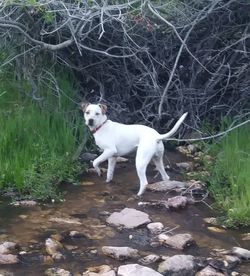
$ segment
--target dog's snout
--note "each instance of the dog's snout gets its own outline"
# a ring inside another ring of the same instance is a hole
[[[91,126],[95,125],[94,124],[94,120],[93,119],[89,119],[88,121],[88,125]]]

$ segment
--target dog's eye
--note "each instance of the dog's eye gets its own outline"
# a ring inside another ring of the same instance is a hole
[[[85,112],[87,115],[91,113],[88,111]]]
[[[97,112],[94,114],[97,115],[97,116],[101,114]]]

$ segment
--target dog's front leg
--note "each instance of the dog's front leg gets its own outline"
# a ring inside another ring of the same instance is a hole
[[[106,182],[110,182],[113,178],[114,171],[117,160],[117,157],[110,157],[108,160],[108,166],[107,177]]]
[[[100,164],[105,161],[112,157],[116,154],[116,150],[110,149],[105,149],[103,153],[93,161],[93,166],[95,169],[98,175],[101,176],[101,171],[99,167]]]

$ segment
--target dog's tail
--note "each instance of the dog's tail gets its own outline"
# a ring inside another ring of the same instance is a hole
[[[165,134],[160,134],[159,140],[164,140],[172,136],[178,129],[182,123],[185,119],[188,113],[186,113],[188,112],[184,113],[176,123],[172,129],[168,132]]]

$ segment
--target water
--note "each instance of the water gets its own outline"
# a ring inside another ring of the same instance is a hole
[[[142,254],[153,253],[165,255],[183,254],[179,251],[164,247],[152,248],[149,244],[149,237],[145,228],[134,230],[120,230],[106,225],[105,221],[106,217],[102,214],[104,210],[110,212],[119,211],[125,207],[135,208],[144,211],[149,214],[152,220],[161,222],[170,229],[176,228],[173,233],[191,233],[196,241],[197,245],[188,249],[183,253],[209,257],[212,249],[217,248],[231,249],[234,245],[250,249],[250,242],[242,240],[241,233],[250,232],[250,229],[232,230],[221,233],[214,233],[208,230],[203,218],[217,215],[208,206],[202,203],[194,205],[188,205],[185,209],[174,212],[162,208],[138,207],[138,201],[131,198],[137,193],[139,186],[132,158],[129,163],[119,164],[116,170],[114,182],[106,185],[104,178],[100,178],[94,174],[82,175],[83,185],[77,186],[66,184],[62,187],[65,197],[65,201],[58,204],[50,204],[31,207],[21,207],[9,206],[7,199],[3,200],[0,206],[0,242],[7,241],[15,241],[21,246],[21,250],[29,253],[21,257],[21,263],[14,265],[5,265],[0,268],[0,274],[4,271],[13,272],[16,276],[33,275],[44,275],[44,271],[50,267],[60,267],[79,275],[90,266],[106,264],[117,266],[125,264],[101,255],[101,246],[128,246],[139,249]],[[43,256],[46,255],[44,241],[52,234],[59,233],[67,237],[61,242],[68,248],[64,250],[65,259],[51,264],[43,261]],[[143,199],[146,201],[156,199],[165,199],[167,194],[146,192]],[[78,219],[81,225],[51,222],[52,218],[63,218]],[[67,232],[74,230],[85,233],[83,238],[68,238]],[[250,276],[250,265],[246,263],[238,267],[236,271],[243,272]],[[169,153],[168,156],[171,162],[178,162],[182,157],[176,153]],[[149,179],[153,182],[154,171],[150,166],[149,171]],[[171,179],[180,179],[180,175],[170,172]],[[128,238],[132,233],[133,239]]]

